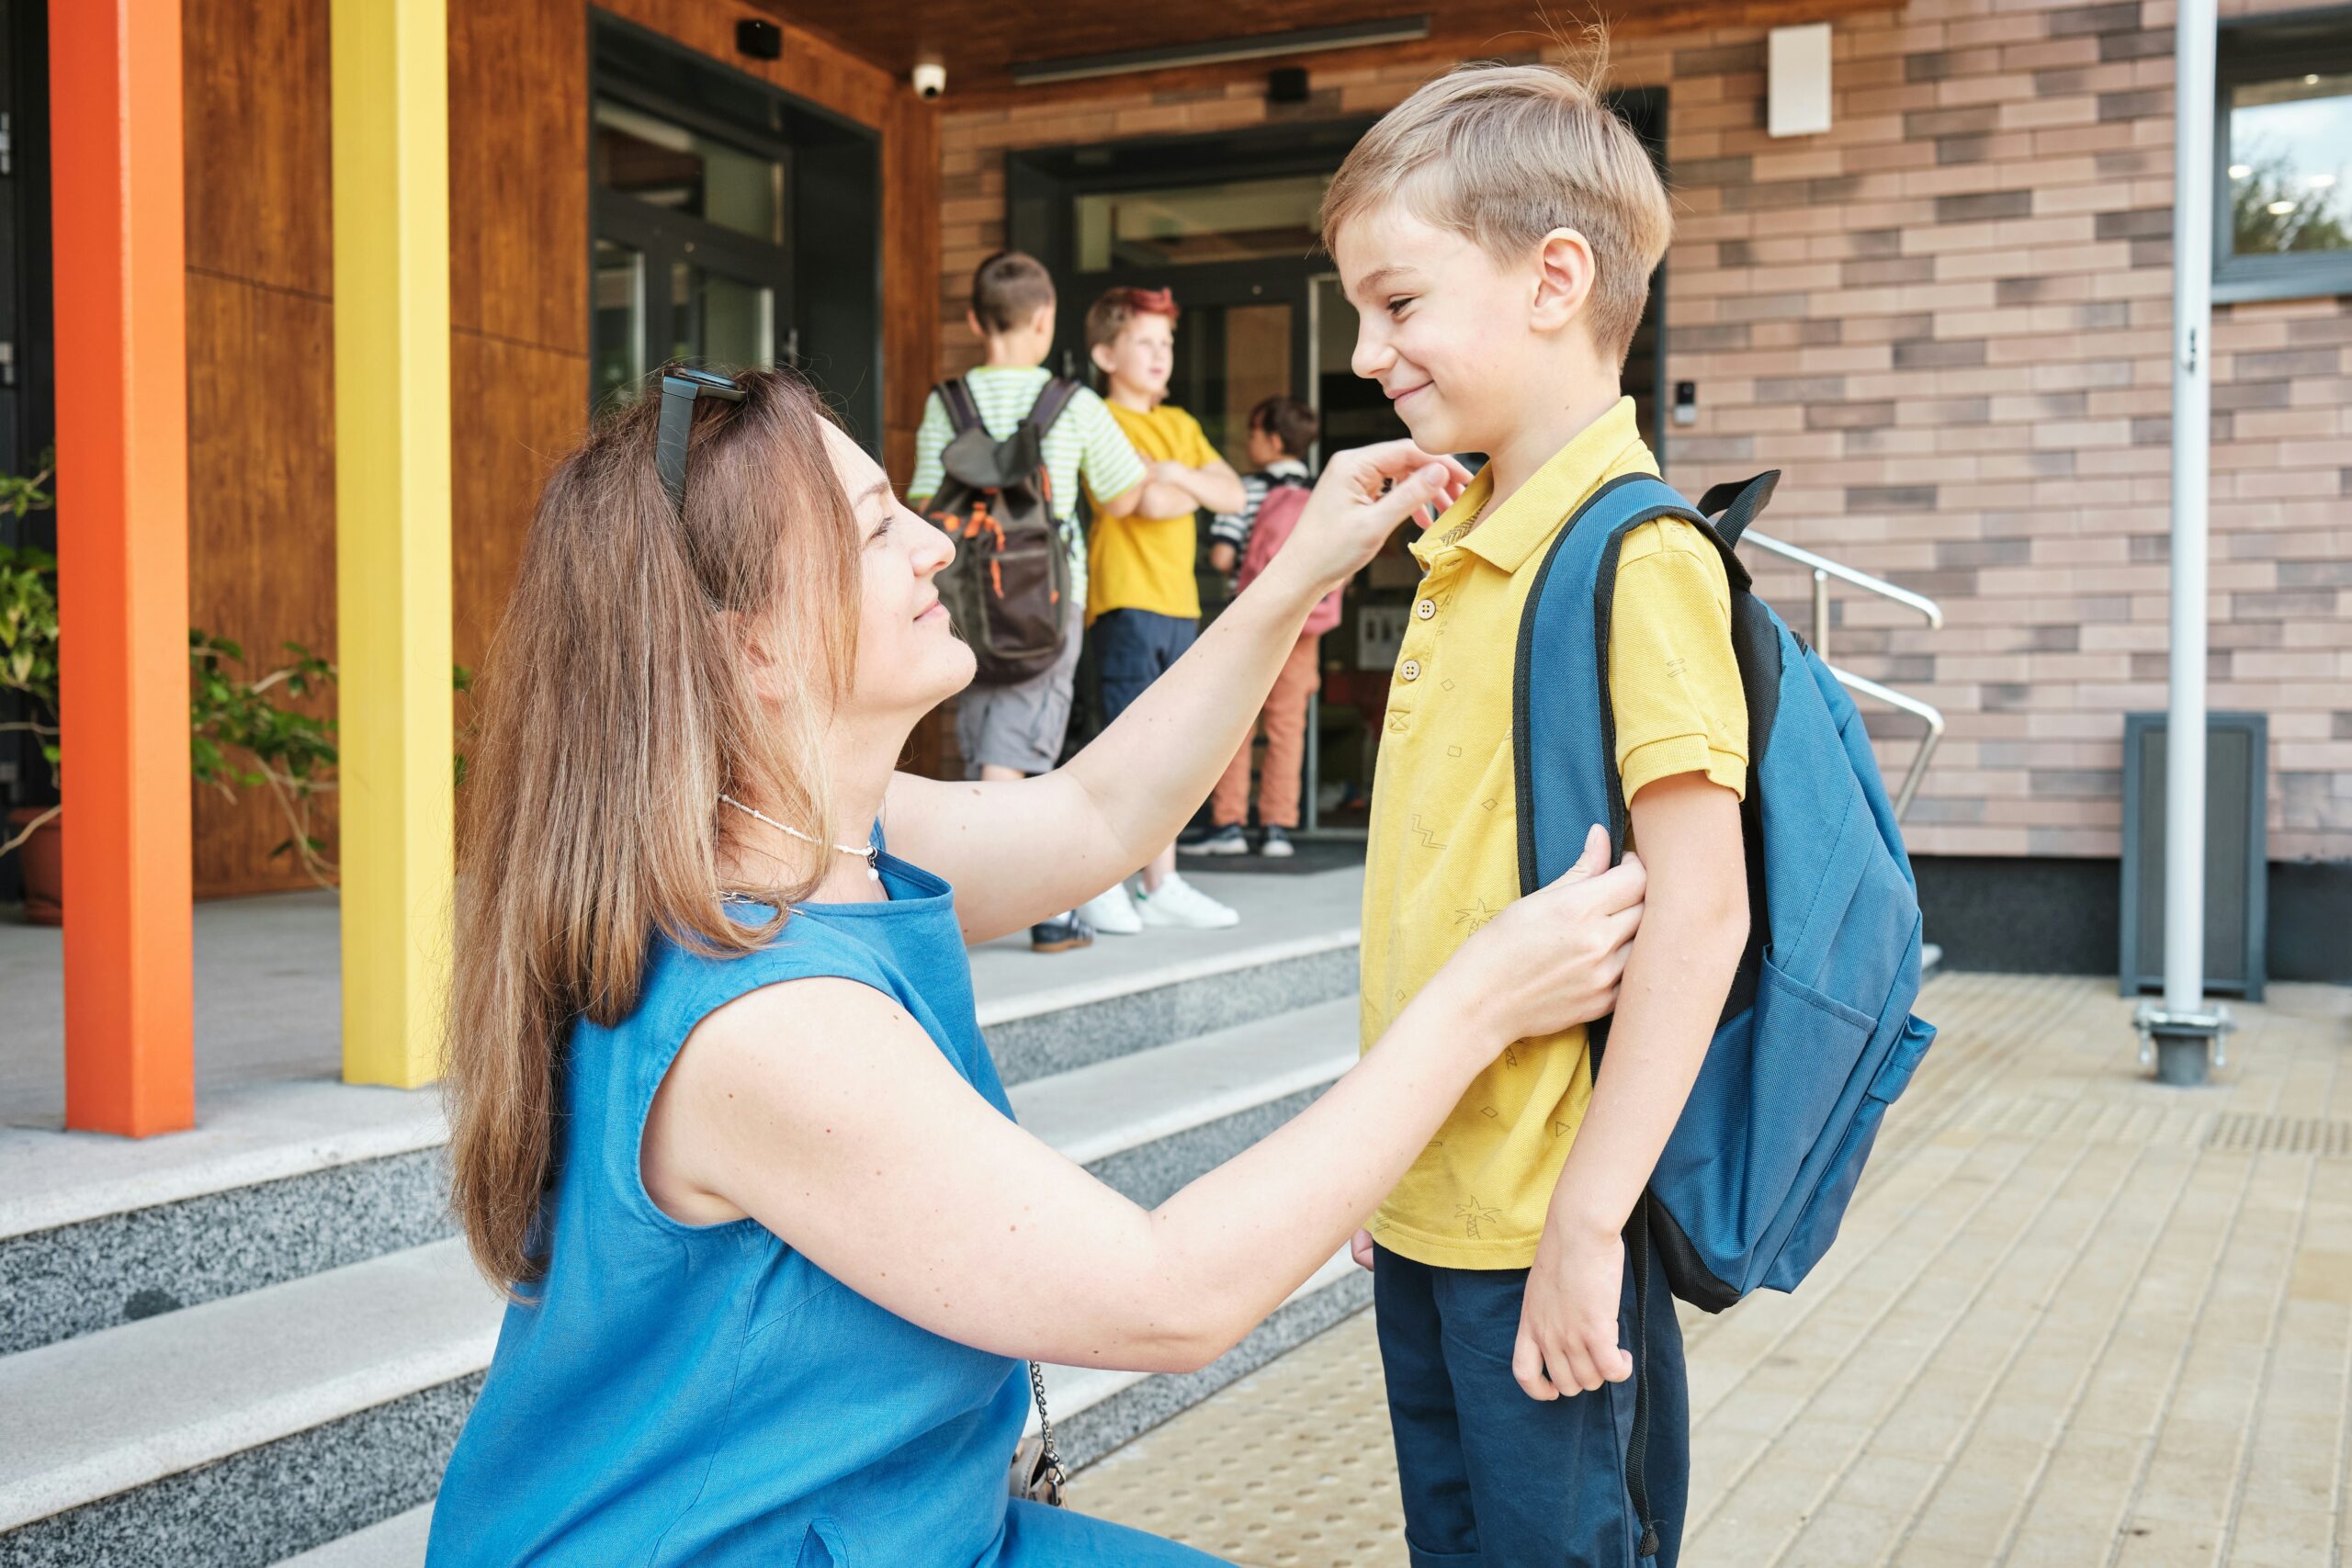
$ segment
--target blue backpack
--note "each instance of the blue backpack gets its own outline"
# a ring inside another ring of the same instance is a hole
[[[1914,876],[1859,713],[1825,662],[1756,595],[1733,547],[1777,483],[1777,471],[1708,491],[1698,510],[1657,477],[1634,475],[1607,483],[1572,519],[1542,562],[1518,631],[1513,728],[1521,894],[1549,884],[1576,863],[1591,823],[1606,824],[1615,859],[1624,852],[1629,818],[1617,768],[1607,660],[1619,548],[1627,531],[1645,521],[1670,516],[1694,523],[1722,554],[1732,590],[1732,631],[1748,715],[1750,764],[1742,812],[1751,915],[1749,938],[1702,1067],[1627,1230],[1640,1303],[1634,1322],[1646,1323],[1647,1253],[1654,1247],[1676,1297],[1717,1313],[1761,1286],[1791,1292],[1831,1245],[1888,1105],[1902,1093],[1935,1033],[1909,1011],[1921,985],[1921,924]],[[1649,1517],[1639,1460],[1647,1429],[1645,1346],[1640,1345],[1628,1486],[1645,1527]],[[1606,1045],[1606,1019],[1589,1031],[1596,1073]]]

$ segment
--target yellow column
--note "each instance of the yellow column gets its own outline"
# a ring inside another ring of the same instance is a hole
[[[437,1077],[453,874],[447,26],[444,0],[332,0],[332,61],[344,1069],[346,1081],[415,1087]]]

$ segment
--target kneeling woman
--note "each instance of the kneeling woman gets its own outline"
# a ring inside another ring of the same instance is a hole
[[[687,441],[662,442],[654,396],[600,425],[548,480],[482,690],[481,723],[469,782],[449,1041],[455,1200],[480,1266],[513,1294],[492,1369],[446,1477],[431,1535],[433,1564],[838,1564],[876,1568],[1209,1563],[1193,1551],[1006,1495],[1029,1392],[1022,1359],[1155,1371],[1197,1369],[1234,1344],[1338,1249],[1405,1169],[1477,1071],[1508,1044],[1606,1011],[1641,897],[1638,867],[1572,877],[1514,906],[1469,942],[1354,1070],[1279,1132],[1147,1212],[1018,1127],[977,1025],[966,948],[1085,901],[1170,842],[1233,754],[1316,600],[1366,561],[1407,515],[1450,500],[1466,476],[1401,442],[1336,457],[1286,549],[1170,673],[1065,769],[1026,783],[945,784],[894,772],[916,722],[973,675],[933,586],[954,546],[897,502],[878,468],[789,377],[751,372],[695,401],[665,392]]]

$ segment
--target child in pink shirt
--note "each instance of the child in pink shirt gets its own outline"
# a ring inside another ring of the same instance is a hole
[[[1216,518],[1210,561],[1220,570],[1229,570],[1238,552],[1240,587],[1246,588],[1275,556],[1295,525],[1312,483],[1304,461],[1319,430],[1315,411],[1296,400],[1273,396],[1251,410],[1246,452],[1255,471],[1243,481],[1249,503],[1242,514]],[[1276,679],[1261,716],[1267,748],[1259,783],[1258,813],[1264,834],[1260,853],[1279,858],[1294,853],[1289,835],[1298,823],[1308,699],[1319,687],[1318,650],[1321,635],[1339,624],[1341,592],[1335,589],[1310,612],[1300,637]],[[1188,851],[1210,854],[1245,854],[1253,737],[1241,747],[1211,795],[1213,832]]]

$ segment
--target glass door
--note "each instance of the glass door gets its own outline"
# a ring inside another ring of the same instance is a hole
[[[883,436],[880,164],[878,134],[629,22],[592,11],[594,91],[590,126],[592,402],[634,389],[665,360],[682,359],[721,369],[788,366],[811,382],[855,439],[877,452]]]
[[[789,157],[786,149],[746,150],[621,96],[605,95],[594,106],[593,150],[592,397],[631,396],[650,369],[678,359],[724,371],[791,363],[793,344],[778,324],[789,321],[793,258],[786,243]]]

